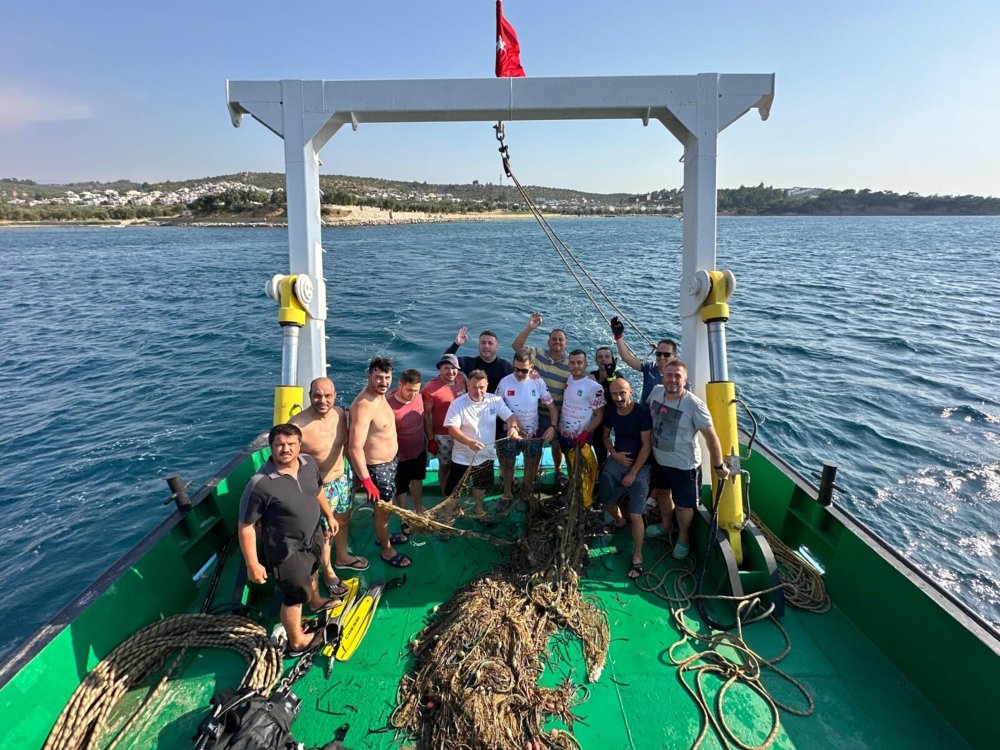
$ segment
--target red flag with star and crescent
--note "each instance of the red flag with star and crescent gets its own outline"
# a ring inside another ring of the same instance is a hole
[[[496,77],[524,77],[525,73],[520,62],[520,47],[515,30],[503,15],[502,0],[497,0],[496,7]]]

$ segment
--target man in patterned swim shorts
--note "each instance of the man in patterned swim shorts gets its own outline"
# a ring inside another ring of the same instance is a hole
[[[344,453],[348,435],[346,414],[343,408],[336,404],[336,387],[330,378],[316,378],[309,387],[310,406],[289,420],[302,430],[302,452],[312,456],[318,464],[322,476],[324,494],[339,524],[339,529],[334,539],[334,565],[339,568],[357,571],[368,569],[369,563],[365,558],[352,554],[348,548],[348,528],[351,506],[351,484],[345,472]],[[342,595],[347,589],[340,581],[331,564],[330,545],[326,543],[321,561],[327,586],[333,594]]]
[[[374,517],[375,535],[380,548],[382,561],[396,568],[408,567],[412,562],[410,558],[394,549],[393,544],[405,543],[405,539],[399,535],[389,535],[388,523],[395,494],[398,445],[394,413],[386,398],[392,379],[392,361],[385,357],[375,357],[370,361],[366,386],[356,397],[350,409],[351,425],[348,440],[348,455],[356,475],[362,482],[369,500],[375,507]]]

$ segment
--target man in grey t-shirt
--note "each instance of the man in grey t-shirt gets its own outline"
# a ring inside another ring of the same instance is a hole
[[[678,536],[673,555],[677,559],[684,559],[690,551],[690,528],[701,483],[701,451],[696,435],[701,432],[709,449],[712,466],[721,482],[728,477],[729,471],[722,454],[721,444],[712,424],[712,419],[705,402],[685,388],[687,377],[687,367],[681,360],[674,360],[663,369],[663,384],[654,387],[648,399],[652,420],[652,450],[654,461],[651,484],[655,491],[661,516],[661,525],[647,528],[647,537],[661,536],[669,529],[671,514],[676,513]]]

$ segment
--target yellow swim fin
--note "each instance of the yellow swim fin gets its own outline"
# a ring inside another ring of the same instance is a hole
[[[357,600],[347,613],[343,620],[339,644],[336,651],[336,660],[343,662],[349,660],[359,646],[370,626],[380,599],[385,587],[385,583],[381,582],[370,587],[361,598]]]

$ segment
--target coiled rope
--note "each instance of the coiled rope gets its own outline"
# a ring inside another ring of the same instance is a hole
[[[689,560],[681,567],[667,567],[663,564],[672,556],[669,548],[635,582],[638,587],[667,601],[681,638],[666,649],[667,658],[678,667],[677,678],[698,707],[701,717],[699,732],[692,746],[692,750],[700,748],[711,728],[723,747],[735,746],[744,750],[767,750],[777,738],[781,726],[779,710],[799,716],[808,716],[813,713],[815,704],[808,690],[797,680],[775,665],[791,652],[791,642],[786,630],[772,614],[769,618],[782,635],[785,645],[778,655],[768,659],[753,650],[744,639],[742,618],[759,603],[761,597],[780,588],[788,588],[786,584],[742,596],[699,595],[695,593],[696,583],[693,563]],[[768,707],[770,726],[761,744],[751,745],[738,738],[725,718],[724,702],[727,692],[738,683],[757,694]],[[685,614],[699,599],[731,602],[737,605],[736,632],[702,634],[688,625]],[[789,683],[802,695],[806,703],[804,708],[789,705],[775,698],[762,682],[764,671],[770,671]],[[705,678],[710,675],[722,681],[715,695],[714,706],[706,688]],[[675,652],[687,643],[695,651],[689,656],[680,659]],[[726,652],[737,654],[735,659]]]
[[[233,615],[182,614],[173,616],[143,628],[113,650],[82,681],[59,716],[42,750],[86,750],[100,746],[112,748],[135,726],[142,714],[149,715],[148,707],[161,691],[189,648],[220,648],[236,650],[247,661],[248,667],[240,686],[268,694],[281,677],[282,654],[270,641],[266,629],[251,620]],[[155,671],[164,665],[169,655],[179,649],[179,653],[136,711],[109,744],[102,737],[111,713],[128,691],[139,685]]]
[[[784,583],[786,603],[799,609],[821,614],[830,610],[832,606],[822,575],[811,566],[807,564],[789,547],[769,529],[755,513],[751,511],[750,518],[767,540],[778,564],[780,577]]]

